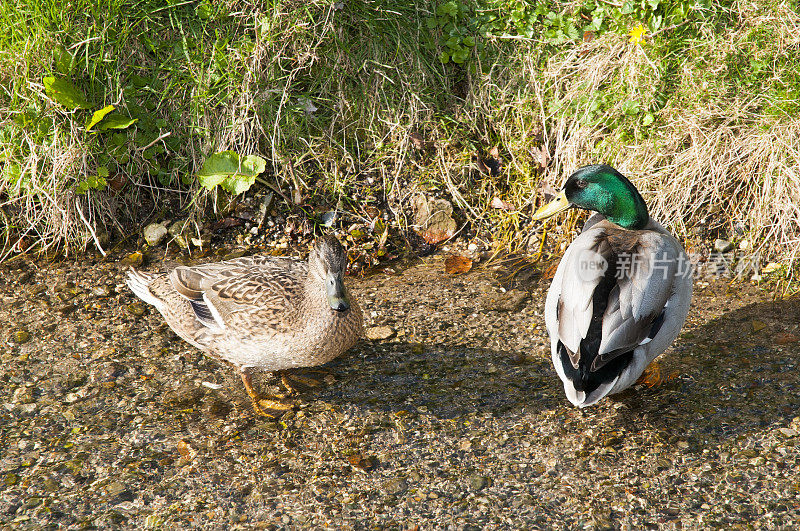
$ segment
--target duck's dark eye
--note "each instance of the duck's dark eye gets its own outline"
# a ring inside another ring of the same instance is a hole
[[[582,179],[578,179],[575,183],[578,188],[583,189],[587,187],[588,183],[586,180]]]

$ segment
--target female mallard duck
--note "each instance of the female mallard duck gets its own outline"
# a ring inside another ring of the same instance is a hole
[[[127,283],[131,290],[144,301],[155,306],[175,333],[196,347],[237,367],[257,414],[267,415],[264,409],[288,409],[286,402],[260,397],[253,388],[250,373],[254,369],[272,371],[321,365],[341,355],[363,335],[363,319],[361,310],[344,286],[343,279],[346,262],[343,247],[334,236],[326,236],[318,239],[306,262],[291,258],[254,256],[191,267],[179,266],[167,274],[153,275],[131,269]]]
[[[661,225],[649,217],[645,202],[631,182],[612,167],[605,165],[592,165],[581,168],[571,175],[555,200],[539,209],[533,216],[534,221],[545,219],[571,207],[596,211],[563,255],[547,294],[545,309],[546,324],[551,340],[552,360],[570,401],[581,408],[591,405],[607,395],[620,392],[635,383],[647,366],[675,340],[686,318],[691,301],[692,283],[689,259],[679,242]]]

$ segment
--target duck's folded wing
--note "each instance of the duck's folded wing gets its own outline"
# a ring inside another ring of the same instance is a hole
[[[288,310],[292,300],[302,292],[302,285],[297,276],[284,269],[277,268],[247,267],[243,264],[233,267],[220,268],[220,264],[210,264],[210,266],[188,267],[179,267],[170,272],[170,279],[174,288],[191,303],[198,320],[209,328],[223,329],[245,325],[257,315],[262,319],[269,321],[269,314],[279,314]]]
[[[582,340],[586,338],[593,314],[593,296],[608,267],[611,249],[604,237],[604,232],[600,229],[593,229],[580,234],[568,248],[562,260],[563,266],[558,267],[563,270],[557,307],[558,325],[558,337],[566,348],[573,366],[577,368],[580,358],[580,345]]]
[[[597,370],[615,358],[651,340],[664,320],[667,302],[674,292],[679,273],[678,268],[683,253],[673,238],[654,232],[641,235],[636,252],[630,255],[630,260],[618,257],[616,286],[611,290],[602,321],[602,337],[598,350],[598,355],[593,361],[591,370]]]

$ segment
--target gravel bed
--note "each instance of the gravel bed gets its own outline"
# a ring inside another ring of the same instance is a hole
[[[327,382],[323,388],[302,391],[298,409],[276,420],[255,417],[240,381],[232,369],[206,357],[172,333],[154,309],[137,301],[124,285],[121,263],[87,258],[81,263],[17,262],[3,267],[0,282],[0,317],[4,325],[0,395],[0,521],[6,529],[113,527],[274,529],[281,528],[557,528],[562,529],[797,528],[800,524],[800,300],[773,301],[751,285],[699,284],[687,325],[675,346],[662,357],[662,371],[678,377],[655,388],[641,386],[583,411],[570,406],[551,364],[542,314],[547,281],[539,282],[536,269],[518,269],[514,284],[508,281],[512,266],[477,264],[468,274],[445,275],[445,252],[417,261],[407,269],[347,281],[364,308],[372,336],[330,365],[301,373]],[[264,373],[256,380],[263,389],[277,388],[276,378]]]

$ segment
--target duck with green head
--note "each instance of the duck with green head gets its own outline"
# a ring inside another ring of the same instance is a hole
[[[608,395],[618,393],[634,384],[652,361],[672,344],[683,325],[690,306],[692,290],[691,268],[689,259],[680,243],[661,225],[649,216],[646,203],[632,183],[615,169],[607,165],[590,165],[579,169],[569,177],[555,200],[539,209],[533,216],[533,220],[542,220],[574,207],[595,211],[562,257],[548,292],[545,308],[546,325],[551,339],[551,354],[555,369],[563,382],[566,396],[575,405],[586,408]]]

